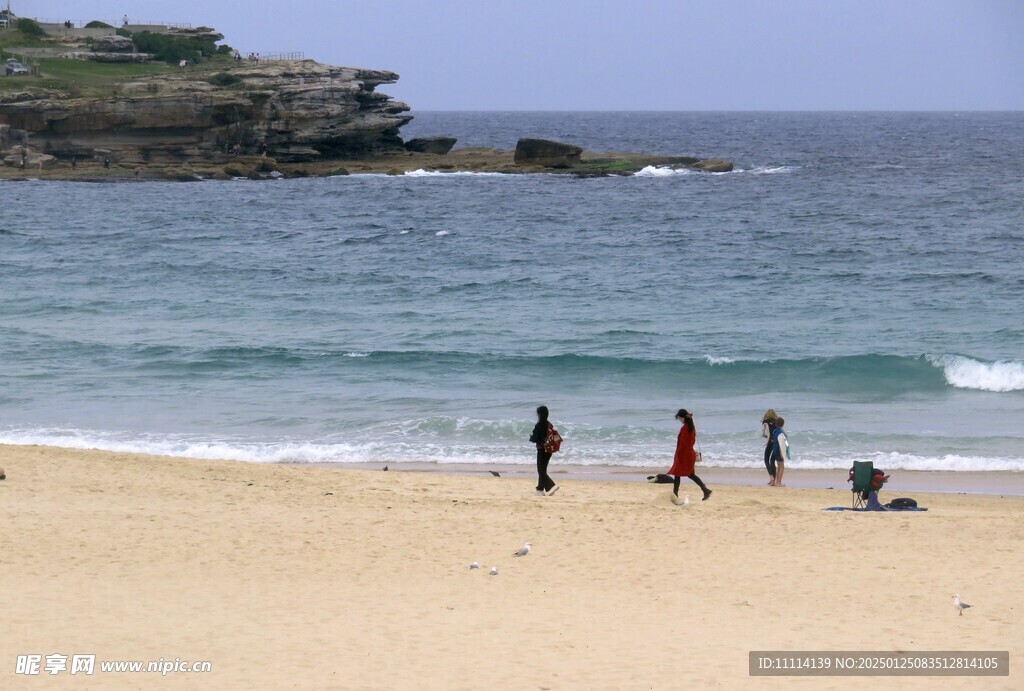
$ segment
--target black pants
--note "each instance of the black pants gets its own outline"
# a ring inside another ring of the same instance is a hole
[[[765,466],[769,474],[773,478],[775,478],[777,473],[775,448],[773,443],[769,442],[765,447],[764,456],[764,460]]]
[[[705,494],[709,491],[700,478],[695,474],[691,474],[686,476],[695,483]],[[673,481],[674,488],[673,492],[677,497],[678,495],[681,478],[682,476],[676,475],[678,476],[674,476],[674,483]]]
[[[555,482],[550,477],[547,472],[548,465],[552,455],[551,453],[538,449],[537,454],[537,461],[538,483],[536,489],[539,491],[548,491],[555,486]]]

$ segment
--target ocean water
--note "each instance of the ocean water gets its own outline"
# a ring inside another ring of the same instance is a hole
[[[1024,470],[1024,113],[419,113],[404,135],[453,134],[464,144],[511,148],[519,136],[551,137],[589,148],[730,158],[738,168],[729,174],[677,173],[652,168],[637,176],[581,180],[547,175],[458,175],[354,176],[325,179],[100,185],[51,182],[0,183],[0,441],[267,461],[533,463],[528,438],[536,405],[546,403],[566,441],[556,462],[667,467],[672,456],[678,407],[694,410],[705,461],[710,466],[759,467],[763,448],[757,421],[768,406],[786,417],[796,468],[844,468],[862,458],[893,469]]]

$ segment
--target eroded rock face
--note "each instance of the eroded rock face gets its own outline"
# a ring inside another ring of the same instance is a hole
[[[734,167],[733,162],[721,159],[706,159],[690,165],[694,169],[706,172],[731,172]]]
[[[523,138],[518,140],[514,156],[514,162],[518,165],[533,165],[557,168],[562,168],[579,164],[581,160],[582,148],[578,146],[549,140]]]
[[[115,52],[74,51],[60,54],[60,58],[65,59],[89,61],[104,63],[144,63],[155,59],[155,55],[151,54],[131,52],[127,53],[123,52]]]
[[[94,52],[109,53],[132,53],[136,52],[135,46],[131,39],[126,37],[114,34],[116,35],[102,36],[91,38],[90,46]]]
[[[397,82],[398,75],[392,72],[322,65],[312,61],[248,64],[232,68],[230,73],[241,80],[229,86],[216,86],[208,81],[211,72],[195,71],[157,75],[116,85],[109,98],[38,97],[0,103],[0,122],[27,132],[32,148],[63,157],[108,148],[124,160],[167,161],[208,158],[229,153],[262,153],[264,146],[270,155],[287,162],[331,158],[403,148],[398,129],[411,120],[408,106],[376,91],[377,85]]]
[[[416,152],[443,155],[447,154],[453,148],[457,141],[455,137],[436,136],[411,139],[405,143],[406,150]]]

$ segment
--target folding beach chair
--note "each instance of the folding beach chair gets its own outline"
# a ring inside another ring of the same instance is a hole
[[[865,503],[873,489],[872,484],[873,470],[873,462],[854,461],[853,465],[852,490],[852,508],[856,509],[865,507]]]

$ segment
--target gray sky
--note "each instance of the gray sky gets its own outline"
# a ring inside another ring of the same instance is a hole
[[[402,81],[383,90],[420,110],[1024,110],[1024,0],[387,0],[248,0],[10,0],[16,14],[58,20],[118,19],[126,12],[132,21],[164,21],[211,25],[226,35],[226,42],[245,53],[299,51],[322,62],[394,70]]]

